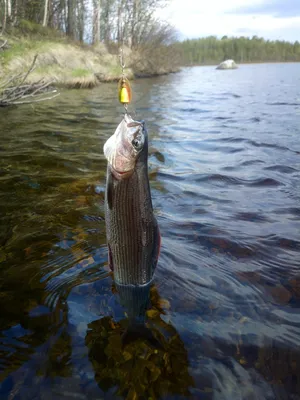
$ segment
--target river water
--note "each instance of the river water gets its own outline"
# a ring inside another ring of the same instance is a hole
[[[217,71],[212,67],[195,67],[169,76],[137,81],[133,84],[134,106],[133,115],[146,121],[150,138],[149,171],[153,202],[162,235],[162,249],[151,293],[151,308],[147,314],[153,330],[164,337],[164,349],[155,349],[141,339],[122,349],[119,342],[127,312],[120,304],[107,263],[104,215],[104,195],[106,164],[102,151],[103,145],[121,120],[122,109],[116,100],[116,84],[107,84],[93,90],[66,91],[50,102],[0,110],[1,137],[0,144],[0,399],[7,399],[229,399],[300,399],[300,91],[300,64],[261,64],[242,66],[236,71]]]

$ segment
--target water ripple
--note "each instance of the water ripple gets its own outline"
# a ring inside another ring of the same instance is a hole
[[[162,250],[155,276],[156,289],[151,291],[153,304],[151,321],[165,337],[172,337],[161,364],[176,368],[176,360],[184,361],[194,383],[191,388],[191,398],[296,399],[300,392],[299,353],[300,331],[300,290],[299,123],[295,109],[299,105],[296,81],[299,74],[299,64],[243,65],[231,74],[217,72],[213,67],[191,68],[174,75],[134,82],[136,116],[146,121],[150,139],[149,175],[154,206],[162,236]],[[54,398],[114,398],[118,385],[100,377],[110,368],[112,377],[127,376],[122,367],[123,358],[111,367],[114,357],[127,357],[126,372],[135,356],[131,351],[113,351],[118,347],[117,326],[124,317],[124,311],[118,302],[108,267],[104,218],[104,197],[106,164],[102,151],[105,140],[112,134],[123,112],[116,99],[114,83],[100,90],[63,92],[55,101],[30,107],[4,110],[0,117],[3,139],[0,144],[0,264],[0,398],[6,399],[13,392],[17,398],[42,398],[46,392]],[[152,356],[159,360],[159,351],[148,358],[144,350],[136,365],[149,365]],[[180,391],[164,395],[169,399],[180,399]],[[104,368],[98,358],[108,356],[110,360]],[[147,374],[157,374],[158,361]],[[91,336],[92,348],[87,350],[86,338]],[[170,387],[161,372],[162,387]],[[170,92],[177,101],[170,104]],[[282,92],[283,82],[290,90]],[[178,381],[178,372],[171,377]]]

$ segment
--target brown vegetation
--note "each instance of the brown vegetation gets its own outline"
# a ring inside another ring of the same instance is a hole
[[[0,107],[11,105],[23,104],[43,101],[57,96],[56,90],[52,90],[50,95],[45,96],[45,93],[49,94],[49,87],[52,82],[45,82],[42,80],[40,80],[31,84],[27,84],[27,79],[31,72],[34,70],[37,57],[37,54],[33,59],[32,63],[28,70],[24,73],[20,73],[11,77],[7,80],[0,83]]]

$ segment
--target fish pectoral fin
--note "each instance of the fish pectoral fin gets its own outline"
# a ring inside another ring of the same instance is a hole
[[[110,210],[112,209],[113,205],[113,181],[112,176],[109,172],[107,180],[107,202]]]
[[[113,259],[111,248],[108,242],[108,263],[109,267],[111,270],[112,271],[114,270]]]
[[[155,242],[153,256],[153,273],[157,265],[160,254],[161,244],[161,236],[160,231],[158,225],[157,228],[155,239]]]

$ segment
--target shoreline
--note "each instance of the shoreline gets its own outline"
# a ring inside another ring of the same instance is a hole
[[[240,63],[236,62],[237,66],[244,65],[265,64],[293,64],[300,63],[300,61],[253,61],[250,62],[244,62]],[[212,66],[216,66],[216,67],[220,64],[216,63],[202,63],[200,64],[182,65],[181,68],[198,67]]]
[[[37,53],[37,60],[32,71],[26,78],[26,84],[32,84],[39,82],[49,83],[52,87],[69,89],[92,88],[97,87],[104,83],[117,82],[123,76],[118,54],[110,52],[102,42],[95,45],[83,45],[77,42],[71,41],[67,38],[57,37],[48,38],[35,36],[35,37],[4,35],[0,40],[7,42],[6,46],[0,49],[0,84],[12,78],[28,71]],[[182,68],[201,67],[215,67],[219,66],[219,61],[181,65],[176,60],[177,53],[172,49],[166,46],[150,50],[146,48],[139,51],[135,51],[124,47],[124,55],[128,67],[124,70],[126,77],[130,80],[135,80],[162,76],[180,72]],[[251,61],[238,63],[237,66],[260,64],[276,64],[299,63],[300,61]]]
[[[83,45],[66,39],[15,37],[7,35],[0,39],[7,41],[8,45],[0,51],[0,84],[8,79],[28,71],[33,60],[37,54],[36,64],[25,80],[29,84],[41,81],[48,83],[57,88],[75,89],[96,87],[104,83],[119,81],[122,75],[118,54],[111,54],[103,43],[95,45]],[[166,47],[156,49],[150,54],[132,50],[128,48],[123,49],[128,67],[124,70],[126,77],[130,80],[160,76],[178,72],[180,68],[172,64],[171,50]]]

